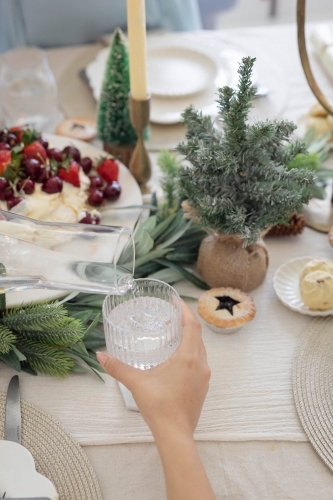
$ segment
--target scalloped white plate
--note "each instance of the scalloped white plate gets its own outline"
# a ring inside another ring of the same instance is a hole
[[[28,450],[19,444],[9,441],[2,440],[0,443],[0,499],[5,494],[4,498],[25,497],[47,497],[53,500],[58,500],[58,495],[54,486],[50,480],[36,471],[33,457]]]
[[[196,50],[184,47],[174,46],[159,48],[148,51],[147,69],[150,92],[155,96],[171,98],[186,96],[195,94],[202,91],[210,85],[215,79],[217,75],[217,67],[214,61],[207,55]]]
[[[278,268],[274,275],[273,284],[275,291],[278,297],[285,306],[299,313],[312,316],[324,316],[333,315],[333,307],[324,311],[316,310],[311,310],[302,302],[300,294],[299,277],[304,267],[308,262],[316,257],[307,256],[307,257],[296,258],[287,262]]]

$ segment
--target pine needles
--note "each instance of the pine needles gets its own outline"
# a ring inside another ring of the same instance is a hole
[[[16,341],[16,337],[15,336],[6,326],[2,325],[0,325],[0,354],[7,354],[11,351],[14,346]]]
[[[311,169],[290,168],[292,160],[298,155],[307,153],[304,143],[292,141],[292,135],[296,127],[292,122],[281,120],[248,123],[248,113],[256,90],[251,83],[252,70],[255,59],[244,58],[239,68],[239,84],[236,90],[229,87],[219,89],[218,103],[223,124],[223,131],[218,130],[210,118],[190,107],[182,114],[187,129],[186,142],[178,145],[178,151],[183,154],[191,166],[183,165],[180,171],[180,195],[187,200],[191,215],[199,225],[212,232],[221,232],[225,234],[238,234],[244,241],[245,246],[257,241],[262,230],[279,223],[287,223],[292,212],[300,212],[311,196],[315,176]]]
[[[22,370],[32,374],[42,373],[61,378],[68,376],[72,371],[80,372],[85,370],[81,363],[92,369],[95,374],[103,370],[96,361],[95,354],[91,351],[91,347],[100,347],[105,345],[104,333],[96,329],[96,326],[100,319],[100,307],[94,306],[89,308],[89,300],[85,299],[82,310],[80,307],[80,300],[77,299],[74,306],[70,304],[65,305],[54,302],[34,303],[24,307],[20,306],[4,311],[0,320],[0,360],[18,371]],[[83,340],[87,342],[86,346]]]

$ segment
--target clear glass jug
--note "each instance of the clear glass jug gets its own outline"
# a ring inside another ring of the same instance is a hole
[[[133,280],[135,257],[135,248],[131,230],[126,227],[115,227],[81,224],[67,224],[36,221],[13,213],[0,210],[0,262],[6,270],[0,276],[0,293],[33,289],[45,289],[121,295],[127,292],[131,288]]]

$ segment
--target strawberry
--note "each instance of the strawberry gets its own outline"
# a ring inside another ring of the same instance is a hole
[[[22,154],[27,158],[33,158],[38,160],[42,163],[45,163],[47,158],[47,154],[45,148],[37,140],[27,145],[23,148]]]
[[[108,183],[110,183],[114,181],[118,181],[118,179],[119,169],[118,164],[114,159],[104,158],[99,164],[97,168],[97,171],[100,176]]]
[[[6,170],[11,161],[11,151],[9,150],[0,150],[0,176],[2,176]]]
[[[67,182],[75,186],[76,187],[80,187],[80,183],[79,174],[80,166],[76,161],[72,161],[69,166],[68,169],[63,167],[60,167],[58,171],[58,175],[62,180]]]

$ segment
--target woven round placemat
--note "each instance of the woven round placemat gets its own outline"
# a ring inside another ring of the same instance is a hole
[[[87,457],[81,447],[61,425],[45,412],[27,401],[21,400],[22,424],[22,443],[31,453],[34,458],[37,471],[50,479],[55,486],[59,495],[59,500],[102,500],[99,484]],[[4,428],[6,395],[0,391],[0,439],[4,438]]]
[[[332,316],[315,318],[307,328],[300,339],[294,362],[293,373],[293,389],[296,406],[303,428],[315,450],[329,468],[333,472],[333,320]]]

